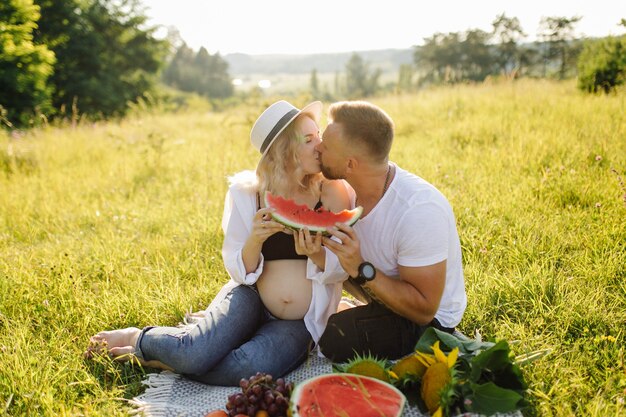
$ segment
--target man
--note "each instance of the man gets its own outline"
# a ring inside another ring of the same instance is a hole
[[[461,319],[466,306],[466,298],[461,260],[461,249],[453,212],[447,200],[433,185],[390,162],[389,156],[394,134],[393,121],[383,110],[368,102],[355,101],[334,103],[329,109],[329,123],[317,148],[324,176],[331,179],[345,179],[355,191],[355,206],[363,206],[363,216],[352,228],[341,224],[329,231],[338,241],[325,237],[322,243],[336,255],[350,277],[343,286],[358,299],[368,303],[332,315],[319,342],[322,353],[336,362],[342,362],[354,357],[355,353],[395,359],[412,352],[418,339],[428,325],[452,333]]]

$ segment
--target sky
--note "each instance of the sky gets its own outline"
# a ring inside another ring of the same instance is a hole
[[[211,53],[284,54],[305,54],[331,52],[347,52],[393,48],[409,48],[423,43],[423,39],[436,33],[459,32],[471,29],[492,30],[491,22],[502,12],[508,17],[517,17],[528,36],[527,41],[534,40],[542,17],[567,17],[582,16],[582,20],[576,25],[576,34],[583,36],[601,36],[623,34],[626,29],[618,24],[622,18],[626,18],[626,0],[430,0],[426,1],[410,0],[319,0],[308,3],[292,0],[141,0],[150,24],[176,27],[184,41],[195,50],[203,46]]]

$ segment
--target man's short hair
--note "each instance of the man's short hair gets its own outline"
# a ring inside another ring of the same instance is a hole
[[[394,134],[394,123],[387,113],[380,108],[368,102],[362,101],[344,101],[333,103],[329,108],[329,116],[330,122],[341,124],[343,133],[353,145],[359,149],[365,149],[369,157],[374,161],[380,162],[388,158],[392,143]]]

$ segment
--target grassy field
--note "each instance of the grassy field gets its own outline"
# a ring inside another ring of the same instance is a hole
[[[89,336],[105,328],[178,323],[186,311],[203,308],[227,279],[220,257],[222,236],[220,225],[227,175],[256,165],[257,156],[248,142],[249,128],[266,101],[218,113],[144,114],[118,122],[42,128],[24,133],[0,132],[0,415],[31,416],[81,415],[102,416],[126,415],[130,407],[124,401],[143,391],[140,382],[147,370],[103,360],[88,362],[81,357]],[[626,416],[626,144],[626,95],[590,96],[577,92],[573,83],[522,82],[441,88],[412,95],[392,96],[371,100],[385,108],[396,121],[397,135],[391,159],[430,181],[447,195],[455,210],[462,242],[469,304],[460,328],[466,333],[518,341],[513,347],[515,354],[549,348],[550,354],[524,367],[533,408],[524,415],[551,416]]]

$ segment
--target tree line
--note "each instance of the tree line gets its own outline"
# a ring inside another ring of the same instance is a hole
[[[166,40],[155,37],[156,28],[147,26],[147,18],[138,0],[5,0],[0,3],[0,126],[28,126],[50,118],[74,118],[84,114],[92,119],[123,116],[134,102],[157,102],[161,94],[158,85],[165,84],[181,91],[194,93],[212,100],[222,100],[234,94],[227,62],[218,54],[211,55],[204,47],[195,52],[174,32]],[[320,87],[316,70],[311,73],[310,94],[325,99],[367,97],[385,91],[407,91],[430,84],[468,82],[480,82],[491,76],[519,77],[526,76],[566,78],[578,75],[579,88],[591,92],[609,92],[626,80],[626,35],[581,41],[576,35],[575,27],[581,17],[549,17],[542,19],[537,42],[525,43],[526,34],[517,19],[501,14],[493,21],[490,32],[474,29],[461,32],[437,33],[424,39],[424,44],[414,49],[413,63],[400,66],[397,82],[381,85],[381,70],[370,66],[358,53],[353,53],[342,74],[336,73],[333,93]],[[626,19],[620,22],[626,28]]]
[[[577,38],[575,27],[582,17],[545,17],[540,21],[538,37],[538,41],[531,43],[522,43],[527,36],[517,19],[501,14],[492,23],[492,31],[488,32],[477,29],[445,34],[439,33],[425,39],[424,45],[415,52],[415,64],[423,71],[423,81],[436,81],[453,82],[469,80],[480,81],[491,75],[502,75],[510,77],[517,77],[525,75],[564,79],[576,74],[576,64],[583,42]]]
[[[153,36],[154,29],[144,29],[147,19],[139,10],[139,2],[132,0],[111,1],[101,0],[4,0],[0,6],[0,20],[3,26],[0,37],[0,102],[5,120],[20,124],[32,123],[35,117],[56,115],[63,116],[79,111],[97,117],[105,117],[123,114],[128,102],[135,100],[148,92],[154,83],[154,75],[159,68],[166,52],[166,44]]]
[[[397,82],[393,85],[384,86],[379,84],[380,72],[368,68],[368,64],[355,53],[345,67],[345,83],[335,83],[335,95],[351,98],[369,96],[385,90],[409,91],[431,84],[478,82],[494,76],[513,78],[525,76],[564,79],[578,76],[578,85],[581,90],[592,92],[602,91],[609,92],[626,81],[626,36],[610,37],[599,39],[581,39],[576,36],[576,25],[582,17],[543,17],[539,26],[538,40],[534,42],[523,42],[527,36],[518,19],[501,14],[494,19],[491,32],[475,29],[460,32],[436,33],[424,39],[424,45],[414,47],[413,63],[400,65]],[[322,97],[333,96],[329,91],[320,92],[317,72],[311,74],[310,91],[315,96]],[[620,24],[626,27],[626,20],[622,19]]]
[[[184,91],[194,91],[202,95],[222,98],[232,94],[232,87],[225,62],[218,56],[212,56],[203,48],[197,54],[183,46],[172,57],[170,41],[155,38],[156,28],[147,28],[147,19],[138,0],[5,0],[0,3],[0,120],[5,126],[33,125],[40,118],[60,117],[67,118],[86,115],[93,119],[124,115],[132,102],[153,100],[162,73],[167,83]],[[172,63],[163,73],[165,62]]]

